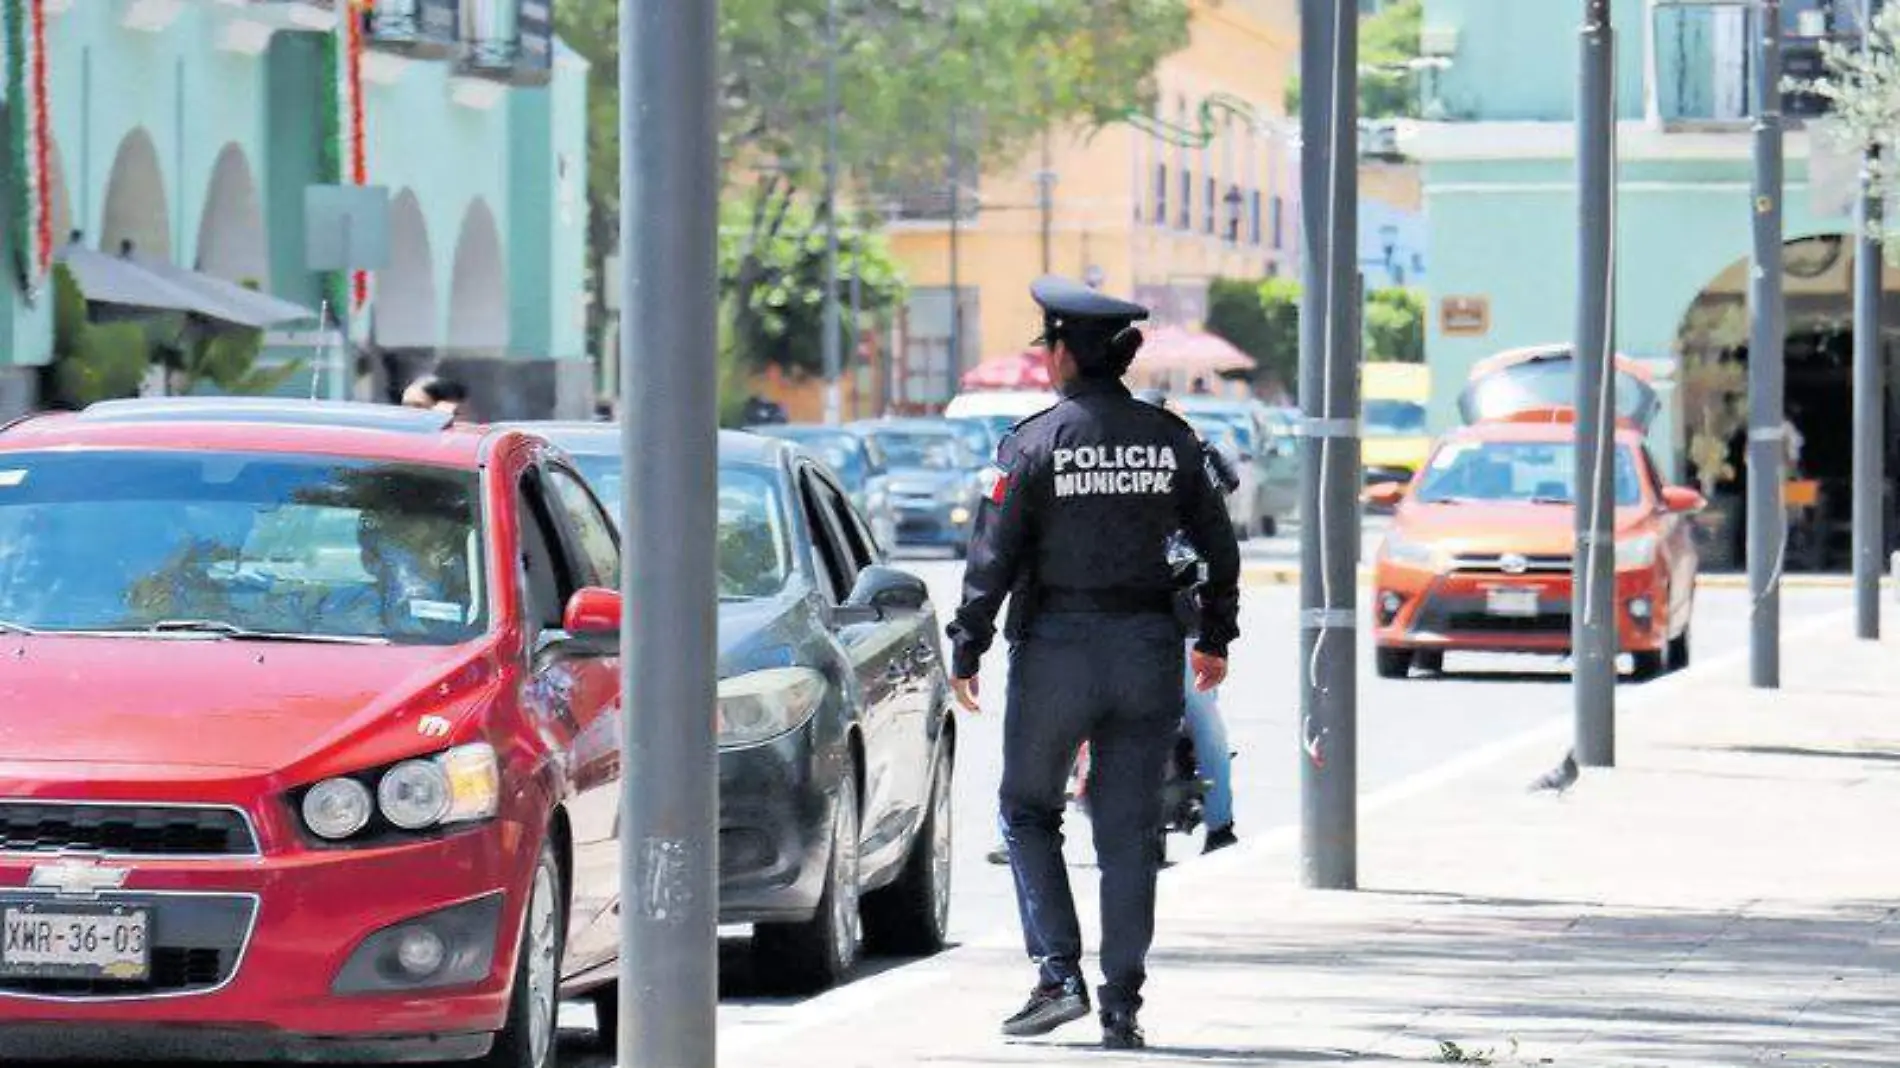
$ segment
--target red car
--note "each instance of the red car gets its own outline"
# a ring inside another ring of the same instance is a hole
[[[521,432],[449,427],[441,414],[361,405],[263,401],[127,401],[30,419],[0,432],[0,936],[0,1063],[30,1057],[413,1061],[478,1059],[509,1068],[550,1066],[558,997],[610,986],[617,942],[618,544],[613,525],[562,453]]]

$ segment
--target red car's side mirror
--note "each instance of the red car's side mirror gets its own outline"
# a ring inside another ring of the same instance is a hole
[[[1672,486],[1662,489],[1662,504],[1666,510],[1673,513],[1688,514],[1698,513],[1706,508],[1707,502],[1701,493],[1691,487]]]
[[[590,587],[577,590],[566,607],[563,619],[563,629],[572,637],[617,638],[622,625],[623,608],[621,595],[615,591],[603,588]]]

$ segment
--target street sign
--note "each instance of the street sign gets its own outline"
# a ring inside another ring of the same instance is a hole
[[[1489,309],[1489,298],[1485,296],[1467,295],[1463,296],[1445,296],[1440,303],[1440,333],[1447,337],[1480,337],[1488,334],[1490,328]]]
[[[311,185],[305,188],[305,267],[311,271],[371,271],[383,269],[389,261],[389,190],[383,186]]]

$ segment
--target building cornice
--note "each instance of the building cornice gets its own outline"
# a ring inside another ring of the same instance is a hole
[[[1574,159],[1577,135],[1574,122],[1497,121],[1444,123],[1402,122],[1398,129],[1399,148],[1409,157],[1426,162],[1564,160]],[[1681,129],[1660,127],[1643,120],[1628,120],[1617,123],[1616,152],[1621,161],[1713,160],[1718,161],[1745,161],[1751,158],[1752,137],[1746,129]],[[1806,158],[1809,154],[1809,134],[1803,129],[1785,131],[1785,157]]]

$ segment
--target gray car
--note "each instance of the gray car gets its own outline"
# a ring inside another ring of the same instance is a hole
[[[955,734],[937,616],[921,579],[886,566],[865,519],[829,469],[795,443],[731,430],[720,434],[718,510],[719,923],[752,925],[759,968],[793,992],[812,993],[846,978],[865,946],[900,954],[934,953],[945,945],[950,899]],[[611,512],[620,514],[623,481],[618,430],[597,424],[521,424],[567,452]],[[639,714],[692,714],[684,710],[642,710]]]
[[[897,520],[889,489],[889,471],[876,441],[844,429],[821,425],[786,423],[748,427],[748,432],[797,442],[822,459],[838,477],[856,505],[867,517],[879,542],[887,551],[897,545]]]
[[[948,547],[959,559],[967,555],[978,499],[979,470],[988,460],[972,451],[959,431],[940,419],[885,419],[851,423],[850,430],[872,440],[882,451],[890,472],[890,496],[897,515],[897,546],[902,547]]]
[[[1242,501],[1242,511],[1252,517],[1251,527],[1268,537],[1276,533],[1281,522],[1295,517],[1298,502],[1300,481],[1297,441],[1285,419],[1260,401],[1189,395],[1181,395],[1174,398],[1189,416],[1215,418],[1233,428],[1240,448],[1240,462],[1253,467],[1252,501]]]

